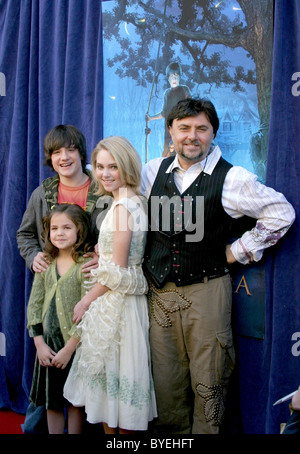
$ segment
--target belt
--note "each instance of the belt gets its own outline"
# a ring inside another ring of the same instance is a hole
[[[182,284],[179,284],[180,286],[185,285],[190,285],[200,283],[206,283],[210,280],[216,279],[217,278],[222,277],[228,274],[229,273],[229,269],[225,268],[223,269],[218,271],[212,274],[210,274],[203,276],[196,277],[193,279],[188,280],[187,282],[183,282]]]
[[[219,273],[211,275],[205,276],[204,277],[199,279],[193,280],[190,285],[192,284],[201,283],[205,283],[211,280],[221,277],[222,277],[229,273],[227,272],[222,272],[224,273]]]
[[[173,279],[168,279],[168,276],[165,281],[161,282],[157,281],[154,276],[145,270],[144,269],[146,277],[149,281],[152,281],[156,288],[162,288],[165,284],[167,282],[173,282],[176,286],[180,287],[182,286],[195,284],[202,283],[206,283],[210,280],[225,276],[229,273],[229,269],[225,268],[224,269],[218,270],[212,274],[208,274],[204,276],[197,276],[193,278],[187,279],[189,280]]]

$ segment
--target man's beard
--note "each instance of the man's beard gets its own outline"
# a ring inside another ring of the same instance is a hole
[[[181,149],[177,154],[184,159],[190,162],[198,162],[204,159],[210,153],[211,149],[211,144],[208,149],[198,142],[189,142],[188,144],[184,144]],[[192,154],[186,153],[184,149],[184,145],[191,145],[200,146],[199,151],[196,155]]]

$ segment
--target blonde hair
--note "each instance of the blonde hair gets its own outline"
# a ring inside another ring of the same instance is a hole
[[[101,183],[97,180],[96,175],[97,156],[100,150],[104,149],[110,153],[116,163],[122,182],[128,186],[138,195],[140,190],[141,180],[141,172],[142,166],[140,157],[138,153],[131,143],[126,138],[119,136],[112,136],[102,140],[98,143],[93,151],[91,159],[93,170],[93,176],[98,185],[99,189],[96,194],[100,195],[111,194],[105,191]]]

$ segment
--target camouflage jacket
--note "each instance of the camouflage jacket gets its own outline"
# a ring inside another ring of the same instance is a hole
[[[29,201],[20,226],[17,232],[17,242],[20,253],[26,262],[27,267],[32,270],[32,266],[34,258],[43,248],[43,242],[41,238],[42,224],[42,219],[57,201],[59,177],[55,175],[44,180],[41,185],[34,190]],[[91,179],[87,200],[86,210],[91,216],[91,220],[93,233],[96,239],[98,232],[96,226],[96,203],[99,197],[99,196],[95,194],[96,186],[91,177],[91,174],[87,169],[86,172]]]

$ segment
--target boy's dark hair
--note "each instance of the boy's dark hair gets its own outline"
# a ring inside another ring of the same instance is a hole
[[[174,74],[175,73],[179,75],[181,78],[182,72],[181,65],[179,63],[175,62],[172,62],[167,66],[166,71],[166,77],[169,78],[170,74]]]
[[[45,244],[44,251],[50,260],[51,260],[57,256],[59,251],[50,241],[50,234],[51,220],[54,214],[61,213],[65,213],[75,225],[77,229],[77,240],[72,249],[72,257],[75,262],[78,262],[80,257],[85,253],[93,250],[92,234],[90,227],[90,218],[87,212],[79,206],[75,204],[59,204],[54,206],[42,220],[42,226],[43,228],[41,237]]]
[[[216,136],[219,126],[219,119],[215,108],[212,102],[206,98],[202,98],[196,99],[189,98],[179,101],[172,109],[167,118],[167,127],[172,126],[173,119],[182,120],[183,118],[196,116],[203,112],[206,116],[210,122],[213,128],[214,135]]]
[[[78,149],[81,159],[83,172],[85,170],[87,161],[86,141],[84,136],[75,126],[69,125],[57,125],[49,131],[45,137],[44,141],[45,165],[47,165],[53,170],[51,158],[53,152],[63,147],[73,147]]]

